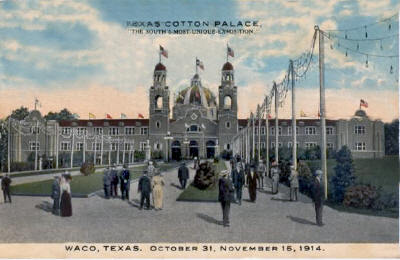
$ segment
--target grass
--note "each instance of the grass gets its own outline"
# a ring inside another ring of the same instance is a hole
[[[201,190],[192,185],[194,183],[191,183],[179,196],[176,201],[189,201],[210,202],[217,202],[218,200],[218,185],[216,184],[211,187],[210,188],[205,190]],[[224,160],[220,160],[216,165],[215,163],[215,170],[218,175],[221,171],[226,169],[225,161]]]
[[[93,174],[88,176],[78,175],[73,177],[71,183],[71,191],[73,196],[84,196],[102,189],[103,187],[103,170],[98,170]],[[16,185],[11,187],[12,194],[40,195],[46,195],[50,196],[53,180],[47,180],[43,181],[35,182]],[[139,177],[142,173],[146,166],[139,166],[130,168],[131,174],[131,179],[135,179]],[[159,168],[163,171],[167,170],[176,166],[176,164],[161,164]]]
[[[396,156],[384,156],[386,157],[371,159],[354,159],[355,177],[356,177],[355,182],[361,184],[369,184],[378,188],[381,187],[383,194],[393,194],[398,203],[399,181],[399,158]],[[359,209],[331,203],[326,204],[337,210],[346,212],[370,215],[391,217],[398,218],[398,206],[394,209],[385,209],[380,211],[371,209]],[[328,174],[328,178],[334,174],[334,168],[336,165],[336,160],[327,160]],[[308,161],[310,168],[313,169],[319,167],[321,161]]]

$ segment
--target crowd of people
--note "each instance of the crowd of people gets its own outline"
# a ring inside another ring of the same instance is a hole
[[[279,165],[277,161],[272,162],[270,172],[267,172],[266,161],[261,161],[256,164],[254,163],[245,163],[238,155],[230,160],[231,170],[230,178],[227,170],[221,172],[219,182],[219,199],[222,209],[223,220],[222,222],[225,227],[229,226],[229,219],[230,203],[233,202],[241,206],[243,187],[247,185],[249,196],[249,201],[255,204],[257,196],[257,189],[264,189],[264,178],[271,178],[271,193],[276,195],[279,191],[280,171]],[[322,171],[317,169],[314,174],[314,180],[312,190],[312,198],[314,203],[316,215],[316,224],[322,227],[323,223],[322,221],[323,197],[324,195],[321,181]],[[298,172],[294,165],[290,165],[290,174],[288,178],[290,185],[290,201],[298,201],[299,183]]]

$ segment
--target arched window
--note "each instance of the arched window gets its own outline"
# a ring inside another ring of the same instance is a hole
[[[191,126],[187,128],[187,132],[199,132],[200,130],[199,126],[197,125],[189,125]]]
[[[162,96],[156,96],[155,103],[157,109],[162,109],[163,105],[163,100]]]
[[[231,109],[232,105],[232,100],[230,96],[225,96],[224,99],[224,109]]]
[[[161,122],[160,121],[156,121],[156,127],[159,129],[161,126]]]

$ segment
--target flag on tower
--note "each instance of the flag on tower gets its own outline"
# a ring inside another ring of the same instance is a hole
[[[122,113],[121,114],[121,119],[126,119],[127,118],[126,114]]]
[[[269,113],[268,115],[268,119],[272,119],[272,117]]]
[[[138,117],[144,119],[144,116],[140,113],[139,112]]]
[[[232,48],[228,46],[230,45],[227,45],[227,46],[227,55],[228,55],[232,57],[234,57],[234,52]]]
[[[168,51],[165,49],[160,45],[159,48],[160,46],[160,54],[164,56],[166,58],[168,58]]]
[[[368,104],[365,100],[361,99],[360,102],[360,109],[363,105],[363,107],[368,108]]]
[[[112,116],[111,115],[107,113],[106,116],[107,119],[112,119]]]
[[[204,66],[203,62],[196,58],[196,66],[200,67],[203,71],[204,70]]]
[[[89,119],[96,119],[96,116],[92,113],[89,112]]]

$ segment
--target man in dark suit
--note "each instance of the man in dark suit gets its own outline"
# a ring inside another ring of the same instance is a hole
[[[6,174],[5,177],[2,178],[1,185],[3,191],[4,201],[6,204],[7,200],[7,196],[11,204],[10,186],[11,182],[12,182],[9,176],[9,174]]]
[[[121,197],[123,201],[126,197],[126,199],[129,200],[130,184],[130,172],[127,166],[125,165],[123,165],[123,167],[120,178],[121,186]]]
[[[316,170],[315,174],[314,175],[315,177],[313,185],[313,201],[315,206],[316,218],[316,222],[318,226],[322,226],[324,225],[322,221],[323,202],[324,198],[323,186],[321,182],[322,172],[321,170]]]
[[[235,168],[232,172],[232,180],[236,193],[236,204],[237,202],[240,206],[241,204],[243,187],[245,183],[245,178],[244,171],[241,167],[239,163],[237,163]]]
[[[181,187],[181,189],[185,189],[187,182],[187,181],[189,178],[189,170],[186,166],[184,162],[183,162],[181,166],[179,167],[178,172],[178,177]]]
[[[149,177],[147,175],[147,171],[144,171],[142,176],[140,177],[138,185],[138,192],[142,193],[141,194],[140,205],[140,210],[144,209],[143,208],[144,202],[146,199],[146,209],[150,209],[150,201],[151,185],[151,181]]]
[[[111,195],[113,198],[117,197],[118,193],[117,189],[118,187],[119,180],[118,175],[118,173],[116,169],[116,165],[114,164],[110,172],[111,182]]]
[[[55,215],[59,215],[60,207],[60,178],[59,176],[55,176],[52,186],[52,190],[51,197],[53,200],[53,206],[52,213]]]
[[[227,172],[226,170],[221,172],[221,177],[219,180],[219,200],[221,204],[223,216],[223,223],[224,227],[229,227],[230,224],[229,221],[230,204],[232,199],[233,199],[233,194],[234,190],[233,185],[231,181],[228,177],[228,170]]]

